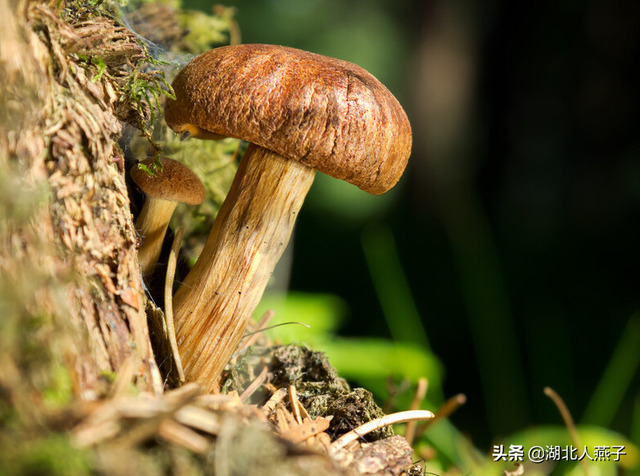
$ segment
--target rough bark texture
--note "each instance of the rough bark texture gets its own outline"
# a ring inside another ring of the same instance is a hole
[[[24,226],[11,230],[3,237],[2,271],[10,274],[24,269],[24,260],[32,262],[35,271],[61,290],[55,300],[36,298],[37,293],[48,291],[50,286],[33,287],[35,312],[65,320],[76,332],[67,354],[77,391],[84,398],[96,398],[100,376],[118,370],[126,359],[135,360],[136,382],[139,389],[161,391],[160,381],[154,377],[156,367],[150,347],[136,249],[136,237],[132,222],[123,170],[123,158],[116,145],[122,127],[113,111],[135,109],[117,90],[118,81],[144,53],[134,36],[107,18],[94,16],[83,18],[81,10],[62,11],[56,2],[2,1],[0,72],[3,84],[2,107],[4,120],[0,125],[0,166],[8,182],[28,187],[48,190],[48,197],[30,212],[32,216]],[[81,59],[98,57],[105,69],[100,75],[94,63]]]

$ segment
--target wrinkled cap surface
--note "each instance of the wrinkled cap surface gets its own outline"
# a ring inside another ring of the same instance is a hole
[[[195,173],[182,163],[166,157],[161,159],[162,169],[157,169],[151,176],[136,164],[131,168],[130,173],[132,179],[145,194],[151,198],[179,202],[191,205],[196,205],[204,202],[205,192],[204,186]],[[147,159],[140,162],[142,164],[150,168],[154,162],[154,159]]]
[[[172,85],[176,95],[176,100],[167,99],[165,107],[165,121],[175,132],[185,132],[194,126],[208,132],[245,140],[302,163],[324,173],[351,183],[372,194],[384,193],[395,185],[405,169],[411,148],[412,133],[406,114],[394,96],[372,75],[355,64],[283,46],[249,44],[223,47],[208,51],[195,58],[179,72]]]

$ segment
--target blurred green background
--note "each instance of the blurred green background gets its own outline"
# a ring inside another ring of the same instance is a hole
[[[541,390],[550,385],[564,398],[577,421],[611,428],[640,443],[640,317],[639,313],[640,215],[640,146],[639,119],[640,9],[637,1],[575,0],[526,2],[445,0],[243,0],[224,3],[236,7],[243,42],[283,44],[354,62],[373,73],[400,99],[414,127],[414,146],[409,168],[396,190],[375,198],[329,177],[318,176],[299,219],[294,239],[287,311],[278,310],[276,294],[268,302],[284,320],[314,320],[315,330],[337,332],[340,337],[322,341],[333,362],[349,377],[372,388],[383,403],[389,383],[381,375],[391,373],[397,386],[426,374],[430,379],[429,399],[434,405],[461,391],[468,401],[450,420],[484,452],[490,451],[492,441],[533,425],[561,423],[557,411]],[[201,0],[186,0],[185,7],[211,12],[212,4]],[[295,329],[296,338],[313,343],[313,330]],[[271,335],[284,340],[290,328],[278,328]]]

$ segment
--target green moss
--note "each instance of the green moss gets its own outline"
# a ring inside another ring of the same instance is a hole
[[[91,60],[92,64],[94,64],[98,69],[98,70],[97,74],[93,77],[91,79],[92,82],[96,82],[100,80],[102,77],[107,67],[106,63],[101,59],[97,57],[93,57]]]
[[[51,379],[48,387],[43,390],[42,395],[44,406],[48,409],[60,408],[71,403],[73,396],[73,387],[71,375],[69,369],[60,365],[53,365],[51,372]]]
[[[100,378],[104,380],[110,384],[114,382],[117,376],[117,372],[104,371],[100,373]]]
[[[179,25],[188,33],[180,43],[180,49],[185,52],[193,54],[198,54],[220,45],[229,43],[229,38],[228,34],[230,22],[230,18],[226,18],[218,16],[211,16],[199,11],[189,10],[181,11],[178,15]]]
[[[18,438],[14,437],[0,436],[0,445],[2,449],[0,453],[0,475],[25,476],[45,475],[50,476],[79,476],[92,474],[92,456],[89,452],[80,450],[72,445],[67,435],[54,433],[35,438],[28,438],[24,435]]]
[[[121,93],[134,104],[139,115],[140,123],[144,131],[152,125],[157,117],[162,113],[162,108],[160,97],[165,96],[175,100],[175,95],[171,86],[166,80],[164,76],[164,72],[160,70],[154,70],[150,72],[145,71],[146,67],[145,63],[138,65],[136,69],[129,75]]]
[[[119,15],[120,2],[109,0],[59,0],[58,4],[61,18],[67,21],[71,21],[80,19],[85,20],[89,20],[93,18],[102,16],[116,19]]]

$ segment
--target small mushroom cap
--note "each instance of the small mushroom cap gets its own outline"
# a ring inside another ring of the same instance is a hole
[[[205,195],[205,190],[203,185],[199,178],[190,169],[180,162],[169,158],[162,158],[160,161],[162,165],[162,169],[158,168],[154,174],[150,175],[145,171],[136,165],[131,168],[130,173],[132,179],[148,197],[162,200],[179,202],[191,205],[196,205],[203,202]],[[141,161],[140,163],[149,167],[154,163],[154,158]]]
[[[411,151],[412,133],[406,114],[394,96],[372,75],[356,65],[340,60],[288,47],[268,45],[249,44],[222,47],[203,53],[194,59],[179,72],[173,83],[176,100],[167,99],[165,106],[165,120],[174,131],[181,133],[201,130],[248,141],[332,176],[347,181],[372,194],[381,194],[393,187],[404,171]]]

